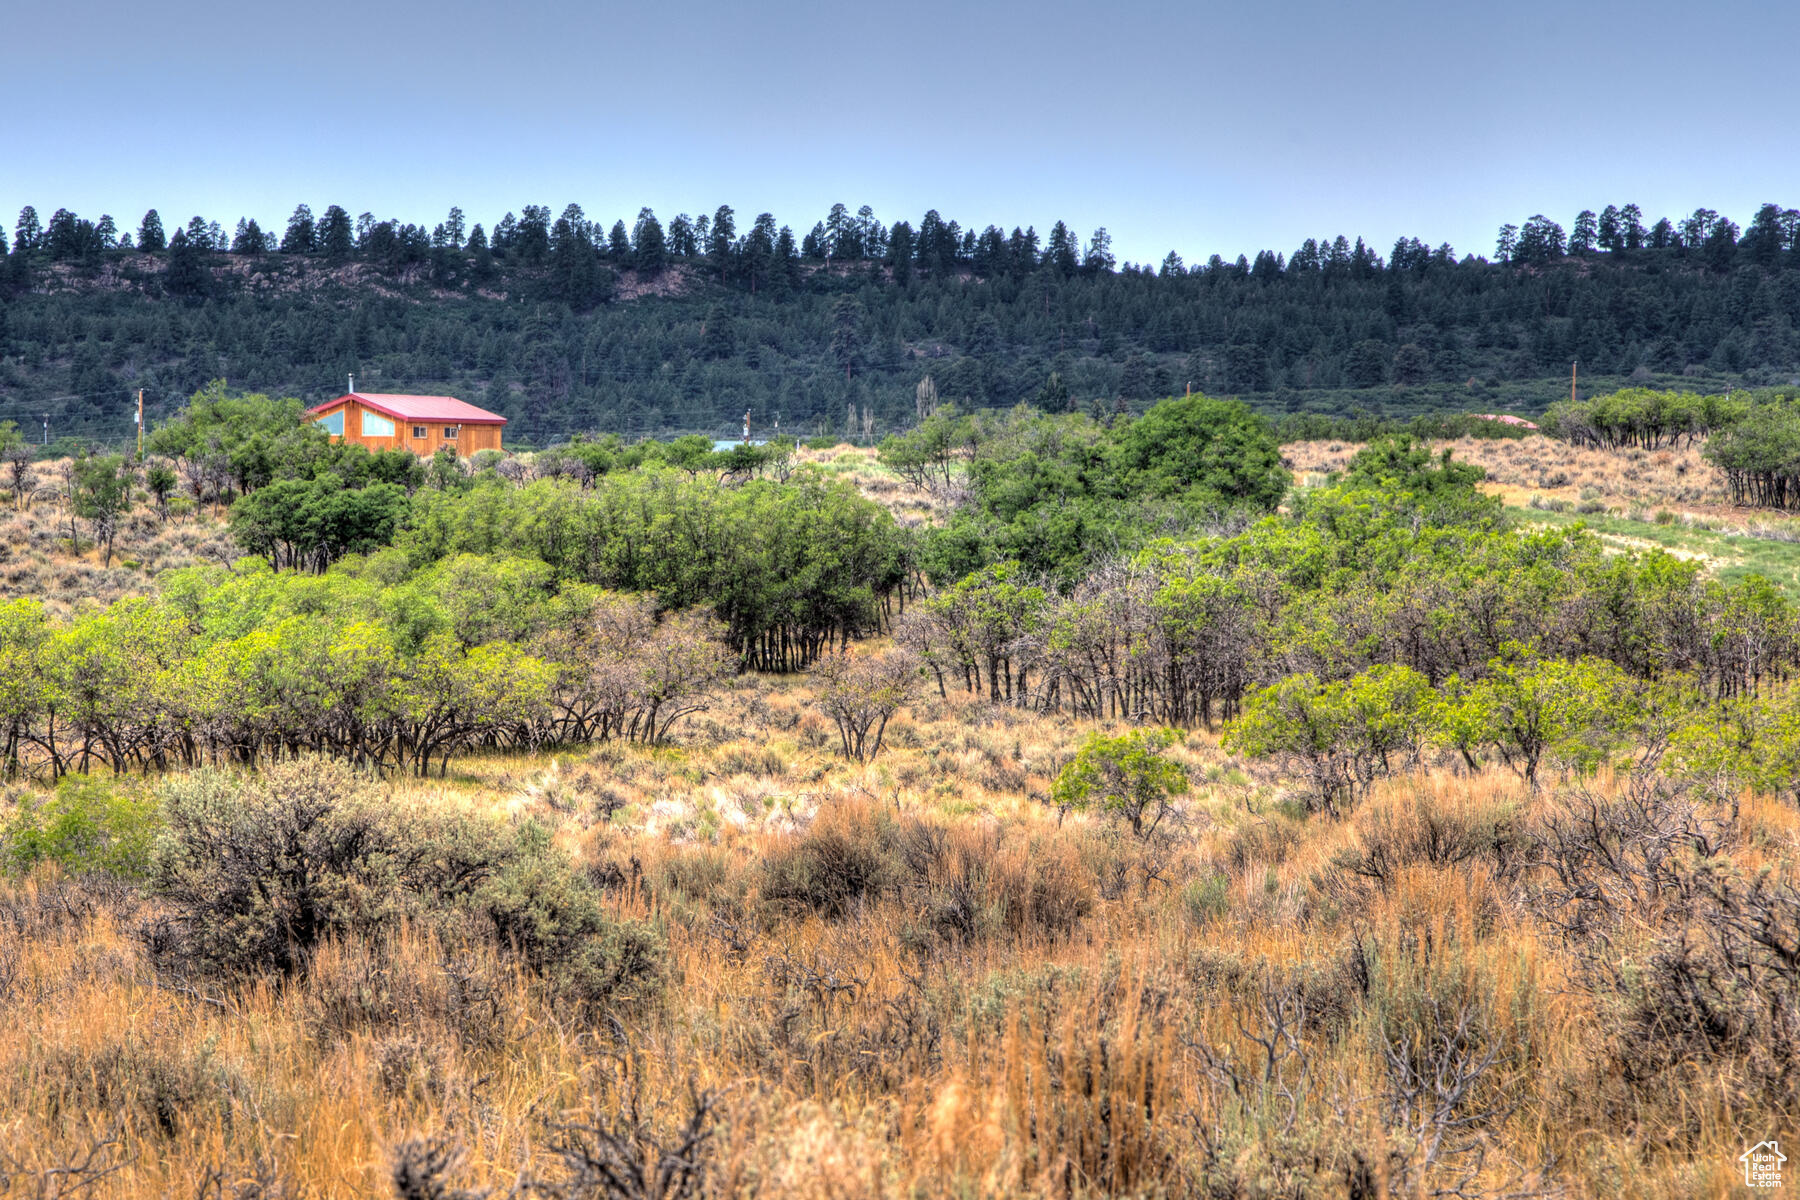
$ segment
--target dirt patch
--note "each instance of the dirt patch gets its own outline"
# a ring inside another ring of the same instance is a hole
[[[1542,436],[1519,439],[1460,439],[1433,443],[1434,450],[1449,449],[1456,459],[1484,467],[1488,477],[1484,490],[1517,507],[1599,505],[1602,511],[1655,513],[1664,510],[1715,525],[1741,528],[1782,519],[1766,510],[1732,505],[1721,474],[1704,457],[1698,444],[1649,449],[1604,450],[1580,448]],[[1300,442],[1282,446],[1283,457],[1301,485],[1319,484],[1327,474],[1343,470],[1361,445],[1347,442]]]

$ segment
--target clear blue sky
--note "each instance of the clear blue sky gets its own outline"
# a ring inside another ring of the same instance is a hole
[[[0,78],[0,211],[9,230],[20,205],[111,215],[128,229],[153,205],[171,228],[198,212],[229,227],[246,214],[279,231],[297,201],[433,224],[455,202],[484,225],[527,203],[578,204],[606,224],[650,204],[663,219],[731,203],[742,223],[765,209],[803,233],[836,200],[914,222],[928,206],[965,224],[1107,225],[1123,260],[1292,249],[1308,235],[1363,234],[1384,253],[1399,234],[1491,255],[1495,228],[1541,211],[1568,226],[1580,208],[1637,202],[1650,220],[1708,205],[1743,223],[1764,200],[1800,207],[1800,120],[1793,97],[1800,5],[1737,0],[1679,6],[1662,1],[1484,5],[1452,0],[1203,2],[826,4],[817,2],[648,4],[359,0],[271,6],[199,0],[27,0],[7,13],[8,66]]]

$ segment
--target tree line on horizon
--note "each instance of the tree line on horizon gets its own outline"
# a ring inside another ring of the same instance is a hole
[[[1043,240],[1034,229],[965,228],[935,212],[887,225],[869,209],[838,205],[802,235],[765,212],[744,226],[730,207],[663,223],[650,209],[606,229],[579,209],[530,205],[485,229],[456,208],[432,227],[300,205],[279,232],[245,218],[236,232],[199,216],[176,228],[149,212],[133,232],[67,211],[22,213],[0,266],[0,419],[52,426],[41,434],[118,438],[131,432],[127,392],[144,386],[150,411],[162,416],[221,373],[248,388],[320,398],[350,374],[391,391],[447,391],[510,417],[508,444],[547,443],[584,430],[654,436],[735,429],[747,407],[760,428],[876,441],[919,420],[913,395],[922,378],[963,409],[1017,405],[1107,418],[1189,390],[1243,396],[1263,412],[1399,418],[1451,411],[1538,411],[1567,389],[1569,362],[1579,359],[1584,388],[1781,386],[1800,373],[1800,264],[1795,210],[1766,205],[1743,228],[1711,211],[1649,224],[1633,204],[1578,216],[1573,234],[1538,216],[1503,237],[1493,260],[1403,237],[1385,257],[1360,238],[1307,239],[1296,251],[1187,265],[1174,253],[1157,266],[1115,262],[1104,228],[1083,240],[1060,221]]]
[[[169,234],[157,209],[146,211],[134,235],[107,213],[92,221],[59,207],[45,223],[34,206],[23,206],[15,225],[9,251],[45,255],[52,261],[80,260],[115,250],[216,252],[252,256],[280,253],[404,263],[428,261],[433,251],[463,251],[540,263],[559,250],[584,249],[635,271],[656,274],[676,260],[708,260],[728,276],[734,265],[752,289],[772,266],[791,261],[883,264],[902,282],[914,271],[970,270],[979,275],[1046,268],[1064,275],[1121,271],[1173,276],[1204,271],[1237,272],[1263,278],[1295,271],[1359,275],[1476,260],[1473,254],[1459,260],[1453,247],[1402,236],[1385,259],[1361,237],[1307,238],[1290,256],[1266,249],[1231,261],[1218,254],[1190,266],[1172,249],[1156,267],[1118,262],[1106,227],[1097,227],[1085,242],[1061,219],[1041,238],[1034,226],[968,228],[929,209],[916,227],[905,219],[886,226],[866,204],[853,213],[839,202],[803,236],[765,212],[740,233],[735,209],[721,204],[712,215],[679,213],[665,226],[650,207],[642,207],[629,228],[622,217],[607,228],[570,202],[554,220],[549,206],[528,204],[495,222],[491,233],[457,206],[431,227],[327,205],[319,216],[301,202],[279,234],[243,216],[229,235],[219,222],[197,214]],[[1638,204],[1581,210],[1569,230],[1542,213],[1499,229],[1494,256],[1496,262],[1541,262],[1568,256],[1674,250],[1703,253],[1709,264],[1729,269],[1739,254],[1764,267],[1780,267],[1783,254],[1800,254],[1800,210],[1765,202],[1745,227],[1704,206],[1682,219],[1663,217],[1648,226]],[[0,254],[9,252],[5,232],[0,229]]]

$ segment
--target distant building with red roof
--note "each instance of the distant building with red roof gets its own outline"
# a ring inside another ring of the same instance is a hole
[[[427,458],[446,446],[463,458],[483,449],[502,449],[502,429],[507,419],[452,397],[402,394],[362,393],[353,390],[307,410],[306,418],[325,427],[335,440],[353,442],[374,450],[405,449]]]

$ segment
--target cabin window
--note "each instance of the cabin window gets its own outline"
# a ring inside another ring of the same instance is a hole
[[[428,428],[424,426],[415,426],[412,427],[412,438],[415,440],[426,440],[428,437]]]
[[[325,429],[329,434],[340,437],[344,436],[344,410],[341,408],[320,418],[317,423]]]
[[[457,439],[459,426],[446,426],[444,429],[444,439],[447,441],[453,441]]]
[[[386,438],[395,436],[395,426],[393,420],[365,411],[362,415],[362,434],[366,437],[381,437]]]

